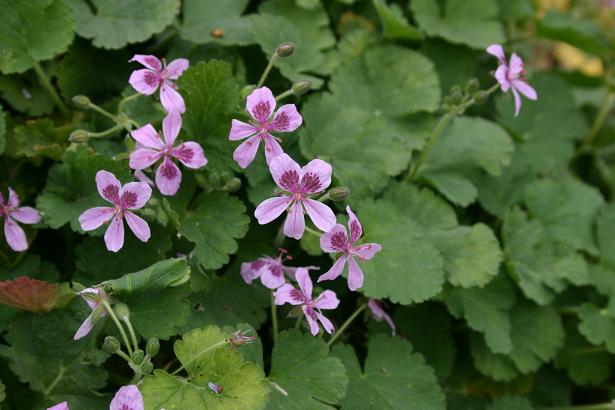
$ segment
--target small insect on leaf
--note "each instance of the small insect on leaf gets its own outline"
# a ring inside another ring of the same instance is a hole
[[[224,35],[224,30],[220,28],[215,28],[211,30],[211,36],[215,38],[222,38]]]
[[[216,384],[212,382],[208,382],[208,388],[215,394],[220,394],[224,391],[223,386]]]

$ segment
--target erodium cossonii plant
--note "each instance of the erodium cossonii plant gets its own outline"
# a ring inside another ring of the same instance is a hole
[[[611,376],[615,314],[612,309],[615,285],[615,208],[612,204],[615,84],[612,71],[615,16],[608,1],[598,4],[599,14],[575,1],[557,12],[527,1],[466,0],[286,0],[230,1],[124,0],[122,4],[97,0],[0,0],[0,111],[1,217],[4,229],[0,253],[0,407],[14,410],[311,409],[612,410]],[[566,68],[582,57],[586,63]]]

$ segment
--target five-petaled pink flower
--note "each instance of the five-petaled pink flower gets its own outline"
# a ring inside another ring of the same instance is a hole
[[[310,198],[310,196],[324,191],[331,183],[332,167],[327,163],[318,159],[312,160],[302,168],[286,154],[281,154],[272,160],[269,168],[276,185],[289,194],[278,197],[268,199],[259,204],[255,211],[255,216],[260,224],[266,224],[277,218],[287,209],[289,210],[284,227],[284,234],[295,239],[300,239],[305,231],[304,209],[308,214],[315,226],[319,229],[326,232],[334,226],[336,221],[333,211],[327,206],[320,202]]]
[[[364,278],[363,273],[355,259],[355,255],[360,260],[366,260],[371,259],[381,250],[381,246],[376,243],[371,243],[354,246],[362,235],[362,227],[358,219],[349,206],[345,207],[349,217],[348,225],[350,230],[350,237],[348,237],[345,226],[339,224],[335,225],[332,229],[321,236],[320,241],[320,246],[325,252],[332,253],[343,253],[334,264],[329,271],[319,277],[318,282],[325,280],[332,280],[336,278],[341,274],[347,261],[349,266],[348,283],[348,287],[352,292],[362,287]]]
[[[514,97],[515,109],[515,116],[517,116],[521,107],[521,100],[520,93],[527,97],[529,100],[537,100],[537,94],[534,88],[529,85],[525,77],[526,73],[524,69],[524,64],[522,60],[517,54],[513,53],[510,59],[510,63],[507,62],[505,54],[501,45],[493,44],[488,47],[486,51],[499,59],[500,64],[495,73],[495,77],[499,83],[502,91],[506,92],[510,89]]]
[[[139,389],[134,385],[127,385],[129,386],[124,386],[119,389],[110,404],[109,410],[144,410],[144,404],[142,395]]]
[[[41,221],[41,217],[38,211],[31,207],[20,207],[18,195],[9,186],[9,196],[6,202],[0,192],[0,218],[4,217],[4,232],[7,243],[11,249],[18,252],[24,251],[29,247],[25,233],[22,228],[18,225],[16,221],[26,224],[35,224]]]
[[[303,268],[297,268],[296,277],[300,289],[295,289],[291,284],[286,284],[279,288],[274,293],[276,305],[282,305],[286,303],[293,305],[301,305],[304,314],[309,324],[312,335],[318,334],[319,328],[317,321],[320,321],[325,331],[330,334],[334,331],[334,327],[330,320],[322,314],[321,309],[328,310],[337,308],[339,304],[339,300],[334,292],[330,290],[324,290],[314,301],[312,298],[313,285],[307,269]]]
[[[254,159],[262,139],[265,145],[265,156],[268,165],[277,156],[284,153],[276,138],[271,135],[270,131],[281,132],[291,132],[297,129],[302,123],[302,118],[294,104],[287,104],[282,106],[274,113],[276,101],[270,89],[265,86],[254,90],[247,98],[246,108],[253,120],[251,124],[246,123],[233,119],[229,137],[231,141],[247,139],[233,152],[233,158],[242,168],[246,168]]]
[[[65,401],[60,403],[59,403],[51,407],[47,408],[47,410],[69,410],[69,407],[67,402]]]
[[[74,336],[74,340],[78,340],[86,336],[92,329],[97,320],[107,315],[106,310],[102,302],[108,299],[107,295],[103,290],[96,288],[87,288],[78,293],[88,305],[92,311],[88,317],[86,318],[77,331]]]
[[[182,122],[181,116],[176,112],[170,112],[164,119],[162,124],[164,141],[150,123],[131,132],[132,137],[138,142],[138,147],[130,156],[129,166],[134,169],[141,170],[149,167],[162,158],[162,162],[155,173],[156,184],[163,195],[175,195],[180,187],[182,176],[180,169],[171,159],[175,158],[189,168],[197,169],[202,167],[208,163],[202,148],[198,143],[192,141],[184,142],[174,147],[174,145],[181,128]]]
[[[284,254],[287,261],[292,259],[287,253],[286,249],[280,249],[280,254],[275,258],[264,256],[254,261],[241,263],[241,275],[247,284],[251,284],[255,279],[260,278],[262,284],[268,288],[275,289],[286,283],[285,274],[294,279],[298,267],[290,267],[283,265]],[[318,267],[310,266],[304,269],[318,269]]]
[[[137,61],[147,68],[133,71],[128,81],[136,91],[145,95],[152,95],[160,86],[160,101],[167,112],[185,112],[185,106],[183,98],[176,90],[176,86],[175,82],[189,66],[189,60],[181,58],[174,60],[167,66],[165,61],[161,62],[158,58],[152,55],[142,55],[136,54],[129,62]]]
[[[143,182],[132,182],[122,186],[119,180],[110,172],[102,170],[96,173],[96,183],[99,194],[106,200],[114,205],[113,207],[96,207],[87,210],[80,215],[79,220],[81,227],[84,231],[91,231],[112,220],[104,236],[105,243],[109,251],[116,252],[122,248],[124,243],[124,228],[123,219],[125,218],[128,225],[137,238],[144,242],[148,241],[150,237],[150,228],[146,221],[130,211],[142,208],[150,198],[152,190],[148,184]]]
[[[394,336],[396,333],[396,327],[391,317],[384,310],[380,301],[370,298],[368,301],[368,306],[373,316],[376,321],[380,321],[384,320],[390,327]]]

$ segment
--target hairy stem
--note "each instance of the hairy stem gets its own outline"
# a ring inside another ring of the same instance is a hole
[[[132,356],[133,351],[125,331],[111,306],[108,301],[104,300],[103,299],[102,303],[105,308],[114,322],[120,333],[123,339],[125,345],[130,356]]]
[[[282,93],[275,97],[276,101],[279,101],[285,98],[294,94],[294,92],[291,87],[291,89],[288,90]]]
[[[60,97],[42,68],[39,62],[32,60],[33,68],[38,77],[41,84],[46,90],[50,95],[52,99],[61,112],[65,117],[69,117],[69,111],[68,109]]]
[[[130,336],[134,346],[136,352],[139,348],[137,339],[132,325],[129,317],[127,316],[122,318],[122,320],[126,325],[128,329]]]
[[[268,64],[258,82],[256,86],[256,88],[261,88],[264,83],[270,72],[274,64],[278,57],[277,52],[276,53],[275,51],[270,59]]]
[[[367,304],[363,304],[357,308],[342,325],[329,340],[327,343],[327,346],[330,347],[352,322],[367,306]]]
[[[275,297],[273,293],[271,295],[271,310],[273,333],[273,340],[274,346],[277,345],[278,325],[277,309],[277,305],[275,303]]]

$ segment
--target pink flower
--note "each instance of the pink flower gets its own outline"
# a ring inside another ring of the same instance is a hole
[[[150,237],[150,228],[146,221],[129,210],[141,209],[151,197],[151,189],[145,182],[132,182],[122,186],[119,180],[110,172],[102,170],[96,173],[96,182],[99,194],[106,200],[114,205],[113,207],[96,207],[87,210],[80,215],[79,220],[81,227],[84,231],[91,231],[112,220],[104,236],[105,243],[109,251],[116,252],[122,248],[124,243],[124,230],[123,219],[125,218],[128,225],[137,238],[144,242],[148,241]]]
[[[260,278],[262,284],[268,288],[275,289],[286,283],[285,273],[292,274],[296,271],[296,268],[287,267],[283,265],[283,257],[288,252],[284,249],[280,249],[280,254],[275,258],[264,256],[254,261],[242,263],[241,268],[241,275],[247,284],[251,284],[256,278]],[[286,256],[286,259],[293,259],[289,256]]]
[[[513,53],[510,59],[510,63],[507,63],[505,54],[501,45],[493,44],[488,47],[486,51],[499,59],[500,64],[495,73],[495,77],[499,83],[502,91],[506,92],[511,88],[515,103],[515,116],[517,116],[521,107],[521,100],[520,93],[527,97],[529,100],[537,100],[537,94],[533,87],[528,84],[525,77],[524,64],[522,60],[517,54]]]
[[[370,298],[368,301],[368,306],[373,316],[376,321],[380,321],[385,320],[390,327],[394,336],[396,333],[396,328],[394,323],[391,318],[384,310],[380,301]]]
[[[69,407],[67,402],[65,401],[60,403],[59,403],[51,407],[47,408],[47,410],[69,410]]]
[[[9,186],[9,196],[8,201],[4,202],[4,198],[0,192],[0,218],[5,217],[4,228],[5,238],[10,248],[16,252],[25,251],[28,247],[28,243],[24,230],[16,223],[19,222],[26,224],[35,224],[41,221],[41,217],[38,211],[31,207],[19,207],[19,199],[17,194]]]
[[[157,169],[155,178],[156,184],[163,195],[175,195],[179,189],[182,175],[178,166],[171,159],[177,159],[187,167],[195,169],[202,167],[208,163],[202,148],[198,143],[191,141],[182,143],[175,146],[176,139],[181,129],[182,121],[180,114],[176,112],[171,112],[164,118],[162,126],[163,128],[164,142],[151,124],[146,125],[131,132],[132,137],[138,142],[138,147],[130,156],[129,166],[133,169],[140,170],[148,168],[162,158],[162,163]]]
[[[161,62],[158,58],[152,55],[142,55],[136,54],[129,62],[136,61],[147,67],[144,69],[134,70],[129,79],[129,82],[135,90],[141,94],[148,95],[152,94],[160,87],[160,101],[167,112],[185,112],[185,106],[183,98],[176,90],[177,87],[175,82],[189,66],[189,60],[181,58],[174,60],[167,66],[165,61]]]
[[[75,334],[73,339],[78,340],[86,336],[92,329],[97,320],[107,315],[107,313],[101,301],[107,300],[108,298],[107,294],[103,291],[97,288],[87,288],[78,293],[88,305],[92,311],[88,317],[83,322]]]
[[[144,410],[144,406],[143,399],[142,395],[138,388],[134,385],[127,385],[129,386],[124,386],[119,389],[110,404],[109,410]]]
[[[335,279],[341,274],[347,261],[349,270],[348,281],[348,287],[352,292],[362,287],[364,278],[363,273],[355,259],[355,255],[359,260],[368,260],[373,258],[377,252],[381,251],[381,246],[375,243],[371,243],[354,246],[362,235],[362,227],[356,216],[352,211],[349,206],[345,207],[349,217],[348,225],[350,230],[350,238],[348,238],[346,230],[344,226],[340,224],[335,225],[332,229],[321,236],[320,241],[321,249],[329,253],[342,253],[342,255],[333,265],[329,271],[319,277],[318,282]]]
[[[308,214],[315,226],[322,231],[327,231],[333,227],[336,221],[334,213],[329,207],[318,201],[311,199],[310,196],[324,191],[331,184],[332,167],[327,163],[318,159],[312,160],[302,168],[286,154],[281,154],[272,160],[269,169],[276,184],[289,194],[278,197],[268,199],[259,204],[255,211],[255,216],[260,224],[266,224],[280,216],[285,210],[289,209],[284,228],[284,234],[295,239],[300,239],[305,231],[304,209]]]
[[[154,187],[156,185],[155,184],[143,170],[138,169],[134,171],[134,176],[137,181],[147,183],[150,187]]]
[[[291,284],[285,284],[274,292],[276,306],[288,303],[292,305],[301,305],[304,314],[309,324],[312,335],[318,334],[319,328],[317,321],[320,321],[325,331],[330,334],[334,331],[334,327],[330,320],[322,314],[321,309],[328,310],[337,308],[339,301],[334,291],[326,290],[319,295],[315,300],[312,300],[312,295],[313,285],[307,269],[303,268],[298,268],[296,274],[296,276],[300,289],[295,289]]]
[[[276,101],[270,89],[265,86],[254,90],[247,98],[246,108],[253,120],[250,124],[233,119],[228,139],[232,141],[247,139],[234,151],[233,158],[242,168],[246,168],[254,159],[261,140],[265,143],[265,155],[268,166],[273,159],[284,152],[276,139],[271,135],[270,131],[283,132],[291,132],[297,129],[302,123],[302,118],[294,104],[287,104],[282,106],[274,113]]]

